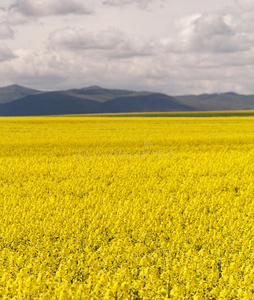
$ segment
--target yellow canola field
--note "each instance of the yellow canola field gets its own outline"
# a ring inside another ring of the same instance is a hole
[[[120,118],[100,117],[28,117],[24,118],[0,118],[0,299],[195,299],[254,299],[254,133],[254,117],[177,118],[143,117]]]

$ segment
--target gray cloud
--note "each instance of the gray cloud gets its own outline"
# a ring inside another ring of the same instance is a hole
[[[80,14],[79,15],[92,13],[91,9],[87,8],[82,2],[83,1],[65,0],[16,0],[15,4],[10,7],[10,11],[16,13],[20,13],[26,16],[37,17],[55,15]]]
[[[154,55],[154,46],[153,41],[147,41],[137,37],[130,37],[124,33],[119,30],[111,28],[107,30],[99,31],[95,33],[79,28],[65,28],[52,32],[49,36],[49,44],[51,48],[57,48],[59,47],[75,51],[76,50],[94,50],[105,53],[103,54],[112,58],[121,58],[141,56],[147,56]]]
[[[104,5],[119,6],[121,7],[122,6],[133,4],[137,5],[139,8],[143,9],[147,9],[151,4],[163,2],[165,0],[106,0],[102,2]]]
[[[9,25],[4,23],[0,23],[0,39],[12,39],[14,37],[14,33],[12,29]]]
[[[188,53],[162,53],[157,56],[135,57],[131,57],[123,59],[107,59],[102,55],[98,57],[94,48],[91,52],[67,51],[63,51],[60,49],[50,49],[50,51],[33,51],[29,49],[16,51],[17,59],[6,63],[0,64],[0,75],[6,83],[5,78],[11,78],[13,82],[18,82],[25,85],[43,89],[65,89],[75,87],[79,87],[97,84],[109,87],[129,88],[139,90],[151,90],[169,93],[170,94],[181,94],[211,92],[235,91],[241,93],[254,93],[253,86],[253,74],[254,70],[253,59],[254,52],[246,54],[232,53],[208,53],[204,52]]]
[[[194,28],[194,32],[199,35],[202,36],[206,36],[208,37],[216,35],[226,36],[233,35],[234,31],[226,24],[222,16],[214,14],[208,14],[210,15],[205,15],[201,17],[194,21],[193,22]]]
[[[13,53],[4,43],[0,43],[0,62],[10,61],[11,60],[17,57],[13,54]]]

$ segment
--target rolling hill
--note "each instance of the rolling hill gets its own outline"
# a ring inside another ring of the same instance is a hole
[[[75,114],[98,113],[102,111],[102,104],[99,102],[72,96],[61,92],[49,92],[41,94],[27,96],[17,100],[0,105],[0,116],[25,116],[52,115],[71,114]]]
[[[13,85],[9,86],[0,88],[0,104],[7,103],[15,100],[29,95],[33,95],[41,93],[40,91],[24,87],[17,85]]]
[[[78,114],[111,113],[150,112],[175,112],[198,111],[242,110],[254,110],[254,95],[245,96],[230,92],[229,93],[176,96],[173,97],[162,93],[144,92],[138,92],[126,90],[112,89],[107,89],[96,86],[87,87],[79,89],[72,89],[64,91],[43,92],[16,85],[13,85],[8,87],[0,88],[0,116],[22,116],[45,115]]]
[[[122,97],[118,97],[108,101],[104,103],[105,112],[110,113],[133,112],[154,112],[161,111],[159,112],[176,111],[192,111],[197,109],[190,106],[183,104],[178,103],[174,98],[163,94],[155,93],[147,93],[139,95],[138,93],[136,94]]]
[[[236,94],[237,93],[227,92],[229,93],[215,94],[202,94],[197,96],[195,95],[181,96],[177,96],[178,101],[183,104],[192,106],[192,107],[202,111],[207,111],[230,110],[254,110],[254,95],[248,95],[248,96]]]

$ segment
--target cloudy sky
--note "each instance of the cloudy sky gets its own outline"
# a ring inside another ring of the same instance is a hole
[[[254,94],[254,0],[85,0],[0,0],[0,86],[18,84],[44,90],[78,88],[94,85],[99,85],[104,87],[125,88],[136,90],[160,91],[171,95],[194,94],[232,91],[245,94]]]

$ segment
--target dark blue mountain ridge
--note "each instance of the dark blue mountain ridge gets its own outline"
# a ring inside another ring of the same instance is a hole
[[[180,96],[170,96],[162,93],[145,91],[139,92],[129,90],[113,89],[103,88],[99,86],[92,86],[79,89],[72,89],[61,91],[54,91],[48,92],[31,89],[17,85],[13,85],[6,87],[0,88],[0,116],[22,116],[45,115],[77,114],[110,113],[141,112],[170,112],[193,111],[208,111],[231,110],[254,110],[254,95],[241,95],[233,92]]]

